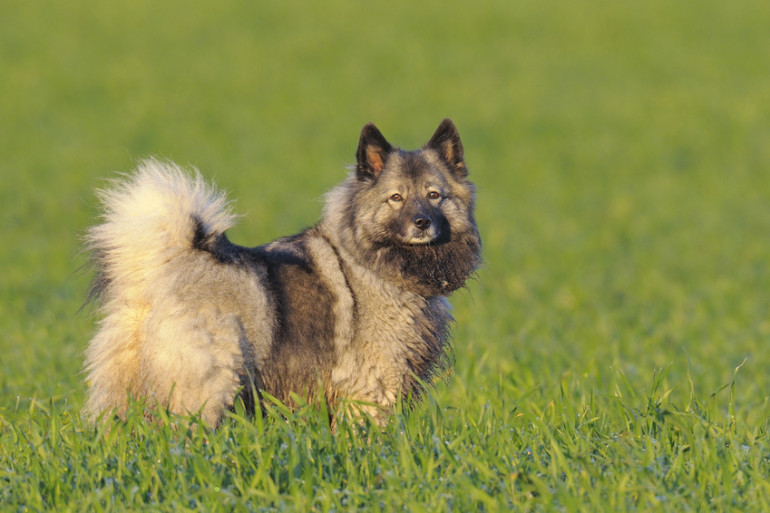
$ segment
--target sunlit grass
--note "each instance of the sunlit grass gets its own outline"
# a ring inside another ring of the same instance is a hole
[[[0,327],[0,511],[60,511],[187,510],[236,511],[443,510],[681,511],[770,509],[768,414],[770,354],[770,243],[770,89],[767,82],[770,10],[763,2],[515,3],[483,0],[476,3],[307,4],[83,3],[5,5],[0,21],[0,203]],[[332,433],[324,411],[310,405],[291,412],[276,407],[254,420],[236,410],[214,433],[183,417],[147,424],[138,406],[126,421],[87,427],[80,418],[85,390],[80,366],[97,314],[81,306],[88,287],[78,238],[97,217],[93,190],[149,153],[194,165],[228,191],[243,219],[230,235],[237,242],[254,246],[316,222],[324,192],[344,177],[362,124],[374,120],[392,142],[410,148],[420,146],[446,116],[454,118],[462,136],[472,177],[478,186],[478,220],[484,241],[484,266],[467,288],[455,294],[454,369],[413,412],[399,412],[383,430],[344,423]]]

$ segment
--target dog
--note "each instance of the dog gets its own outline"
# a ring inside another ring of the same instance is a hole
[[[463,286],[481,263],[481,240],[474,216],[475,188],[468,178],[461,139],[453,122],[446,118],[423,148],[409,152],[391,145],[373,123],[364,126],[360,135],[355,170],[327,195],[321,222],[299,233],[253,248],[235,245],[224,234],[236,221],[224,196],[205,181],[197,170],[186,171],[174,164],[153,159],[141,162],[135,172],[98,192],[103,206],[103,222],[89,230],[85,239],[96,272],[89,296],[99,304],[103,320],[86,350],[85,374],[89,389],[84,415],[93,422],[111,415],[124,416],[132,397],[177,414],[198,414],[205,423],[215,428],[240,395],[253,413],[265,393],[291,406],[294,394],[307,399],[325,401],[331,411],[349,400],[360,405],[357,414],[370,416],[381,424],[400,399],[411,404],[449,363],[451,311],[445,296]]]

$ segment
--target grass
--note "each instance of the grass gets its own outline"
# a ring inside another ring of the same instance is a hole
[[[305,510],[766,511],[770,508],[770,376],[770,243],[770,91],[767,78],[770,8],[761,2],[521,2],[392,2],[385,4],[236,3],[219,5],[141,0],[123,5],[95,2],[5,5],[0,20],[0,203],[0,327],[0,511],[220,511]],[[170,418],[165,426],[147,426],[138,414],[106,430],[86,425],[78,415],[84,399],[82,356],[96,318],[82,303],[87,287],[78,237],[96,218],[93,189],[149,153],[196,165],[230,192],[245,218],[231,233],[235,241],[251,245],[296,231],[318,219],[323,193],[343,177],[363,123],[374,120],[391,141],[409,148],[422,144],[445,115],[456,120],[478,190],[478,218],[485,244],[485,265],[468,289],[455,294],[455,369],[413,413],[396,415],[383,431],[347,426],[332,435],[320,411],[310,407],[251,420],[235,411],[218,432],[204,432],[187,418]]]

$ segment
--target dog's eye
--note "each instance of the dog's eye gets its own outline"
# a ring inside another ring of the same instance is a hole
[[[389,199],[392,201],[397,202],[401,202],[403,199],[402,195],[398,193],[394,193],[396,194],[391,195]]]
[[[428,198],[432,200],[437,199],[441,196],[440,195],[438,192],[434,191],[430,191],[427,196]]]

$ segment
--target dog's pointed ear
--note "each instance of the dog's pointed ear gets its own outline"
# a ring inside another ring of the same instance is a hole
[[[382,171],[393,148],[388,142],[376,126],[372,123],[368,123],[363,127],[360,138],[357,154],[357,162],[356,173],[359,178],[372,179],[377,179]]]
[[[464,160],[463,149],[459,134],[453,122],[448,118],[443,120],[428,143],[424,147],[436,150],[439,155],[449,166],[452,171],[459,177],[465,177],[468,173]]]

